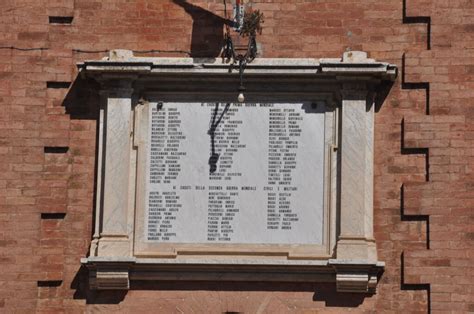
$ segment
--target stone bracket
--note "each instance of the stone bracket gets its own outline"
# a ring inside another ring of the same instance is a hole
[[[333,267],[336,273],[336,284],[338,292],[363,293],[367,293],[372,294],[376,293],[376,288],[378,280],[378,276],[383,272],[384,267],[384,263],[380,262],[374,263],[361,262],[359,265],[352,260],[329,260],[329,264]]]
[[[131,267],[131,263],[88,263],[87,261],[81,260],[82,263],[88,268],[89,274],[89,285],[91,290],[127,290],[130,288],[130,284],[129,271]]]

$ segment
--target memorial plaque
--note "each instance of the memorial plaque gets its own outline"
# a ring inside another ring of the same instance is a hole
[[[339,59],[255,59],[246,73],[246,86],[253,91],[248,96],[268,103],[200,103],[204,99],[236,97],[235,91],[229,82],[235,81],[236,74],[219,60],[202,60],[197,63],[192,58],[135,58],[130,51],[115,50],[102,60],[84,61],[79,67],[91,89],[99,87],[100,101],[98,127],[96,206],[93,236],[88,257],[80,260],[88,268],[90,289],[129,289],[131,280],[143,281],[181,280],[214,281],[336,282],[337,292],[373,293],[384,264],[378,260],[373,230],[374,145],[374,116],[378,91],[385,95],[398,74],[396,66],[368,58],[365,52],[348,51]]]
[[[149,124],[146,196],[146,219],[145,238],[147,242],[165,243],[296,244],[323,244],[324,192],[325,120],[323,106],[315,107],[308,103],[164,103],[150,105]]]

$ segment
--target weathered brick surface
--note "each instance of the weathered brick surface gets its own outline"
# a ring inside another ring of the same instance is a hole
[[[119,48],[135,50],[184,50],[197,54],[216,55],[222,25],[214,15],[223,16],[223,5],[221,0],[189,1],[197,7],[189,12],[169,0],[54,0],[3,0],[0,15],[0,244],[0,312],[12,313],[51,312],[183,312],[187,313],[258,312],[379,312],[474,311],[472,266],[473,262],[474,148],[474,7],[471,0],[406,0],[406,17],[430,16],[430,37],[425,23],[403,24],[403,0],[264,0],[251,1],[265,13],[264,33],[258,38],[264,57],[339,57],[345,49],[364,50],[373,58],[397,64],[404,74],[404,86],[400,76],[376,116],[375,185],[375,233],[380,260],[386,261],[386,270],[380,282],[378,295],[361,299],[355,295],[337,295],[332,285],[217,283],[173,283],[137,284],[127,294],[87,291],[79,260],[87,251],[91,238],[96,130],[95,121],[67,114],[63,102],[68,90],[45,88],[48,81],[74,81],[76,76],[75,62],[103,58],[106,50]],[[49,15],[74,16],[72,25],[49,25]],[[70,147],[66,154],[45,153],[44,147]],[[41,213],[66,213],[64,219],[41,219]],[[58,287],[38,287],[38,281],[63,281]],[[429,83],[429,96],[418,86],[417,82]],[[182,53],[147,54],[159,56],[187,56]],[[46,48],[26,51],[4,48],[12,46],[22,48]],[[77,99],[78,104],[87,104],[88,98]],[[406,65],[401,69],[403,53]],[[429,37],[431,50],[426,50]],[[426,284],[431,291],[428,299]]]

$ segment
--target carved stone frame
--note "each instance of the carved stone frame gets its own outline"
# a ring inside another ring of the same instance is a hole
[[[143,185],[143,148],[146,143],[146,107],[155,101],[170,99],[174,101],[187,100],[191,96],[201,101],[210,100],[232,101],[238,82],[238,73],[228,73],[229,66],[218,62],[201,62],[186,58],[137,58],[127,51],[113,51],[107,60],[89,61],[79,64],[80,72],[87,78],[101,84],[101,103],[99,123],[95,230],[89,257],[82,259],[82,263],[88,267],[91,287],[95,289],[128,289],[130,280],[184,280],[305,281],[336,282],[338,291],[374,293],[378,276],[384,265],[378,261],[373,230],[373,152],[375,96],[384,81],[394,81],[397,67],[370,59],[362,52],[348,52],[340,59],[257,59],[247,67],[245,77],[247,89],[246,98],[251,102],[267,100],[294,102],[310,101],[322,103],[328,108],[325,121],[331,121],[331,127],[326,129],[326,173],[325,177],[326,239],[324,250],[311,248],[277,251],[269,246],[221,247],[217,250],[211,247],[187,248],[186,254],[180,255],[179,250],[157,251],[136,240],[143,220]]]

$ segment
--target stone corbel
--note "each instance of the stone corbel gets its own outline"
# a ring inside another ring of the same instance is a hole
[[[373,263],[377,262],[377,255],[373,233],[373,173],[374,109],[373,102],[368,99],[368,85],[364,82],[343,82],[341,93],[342,98],[341,121],[340,160],[341,164],[340,181],[341,186],[340,215],[340,231],[337,244],[337,259],[365,260]]]
[[[128,290],[130,287],[130,280],[129,273],[133,262],[123,262],[117,263],[118,262],[113,262],[109,263],[83,263],[87,266],[89,273],[89,285],[90,289],[95,290]]]
[[[371,294],[375,293],[379,275],[383,270],[384,264],[380,262],[374,263],[370,263],[360,262],[360,264],[355,263],[355,261],[351,260],[344,261],[342,260],[329,260],[329,264],[335,269],[336,275],[336,286],[338,292],[363,293],[367,293]]]

